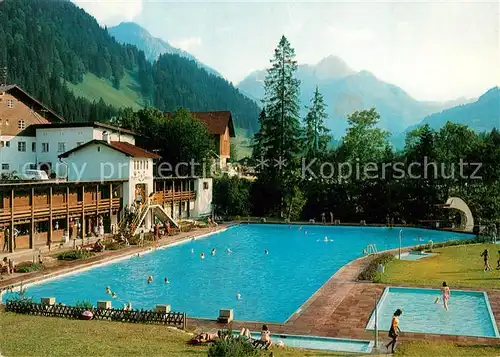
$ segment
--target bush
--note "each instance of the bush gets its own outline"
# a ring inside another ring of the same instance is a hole
[[[253,347],[251,343],[237,336],[230,334],[225,334],[226,337],[221,339],[217,339],[210,347],[208,351],[208,357],[243,357],[260,356],[259,352]]]
[[[92,309],[93,307],[92,303],[90,301],[86,300],[87,301],[77,301],[74,306],[78,308],[81,308]]]
[[[368,280],[373,281],[377,280],[380,281],[380,274],[377,274],[377,268],[380,264],[384,266],[390,262],[395,259],[394,255],[389,253],[384,253],[377,255],[359,275],[358,278],[360,280]]]
[[[17,265],[15,269],[15,272],[20,273],[27,273],[37,271],[43,269],[43,265],[38,263],[26,262],[22,262]]]
[[[94,256],[94,252],[82,251],[67,251],[69,252],[64,252],[57,255],[57,259],[60,260],[71,261],[81,259],[85,259]]]

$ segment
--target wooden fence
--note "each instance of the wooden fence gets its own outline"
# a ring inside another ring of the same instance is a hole
[[[6,300],[5,312],[11,312],[31,315],[42,316],[60,317],[80,319],[84,311],[91,311],[93,315],[93,319],[137,323],[145,323],[160,324],[177,327],[182,329],[186,328],[187,317],[186,313],[174,312],[163,313],[150,310],[131,310],[109,309],[88,308],[60,305],[46,305],[25,301],[18,301]]]

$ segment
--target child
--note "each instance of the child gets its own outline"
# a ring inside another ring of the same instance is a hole
[[[489,254],[487,249],[486,248],[480,256],[482,256],[484,260],[484,271],[488,271],[492,269],[491,268],[489,265],[488,258],[489,258]]]
[[[444,308],[448,311],[448,303],[450,295],[450,290],[446,282],[443,282],[441,290],[442,294]]]
[[[402,314],[402,310],[398,309],[395,312],[391,322],[391,326],[389,332],[389,336],[391,340],[386,346],[387,351],[391,345],[392,346],[391,350],[393,354],[394,353],[395,345],[396,347],[397,340],[401,331],[399,327],[399,318]]]
[[[268,347],[271,347],[272,343],[270,335],[270,332],[267,326],[267,325],[264,324],[262,328],[261,334],[261,338],[260,340],[265,343],[265,348],[266,350],[270,348]]]
[[[153,277],[150,275],[147,280],[148,285],[149,284],[153,281]]]
[[[499,257],[497,261],[497,265],[496,270],[500,270],[500,250],[498,251]]]

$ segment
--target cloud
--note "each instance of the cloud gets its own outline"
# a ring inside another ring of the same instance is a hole
[[[193,49],[200,46],[202,43],[202,41],[200,37],[190,37],[181,39],[177,40],[174,40],[170,41],[171,45],[173,46],[181,49],[188,52]]]
[[[121,22],[131,21],[141,13],[143,9],[143,0],[73,0],[74,3],[96,18],[96,19],[101,25],[114,26]]]
[[[373,34],[371,30],[365,28],[355,29],[341,29],[330,25],[327,29],[328,33],[336,39],[336,40],[346,42],[364,42],[369,41],[373,39]]]

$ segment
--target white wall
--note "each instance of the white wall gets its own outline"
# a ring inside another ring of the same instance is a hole
[[[212,178],[199,178],[194,181],[194,189],[196,193],[196,199],[194,204],[194,208],[191,213],[192,218],[196,218],[202,216],[211,215],[212,211],[212,198],[213,182]],[[207,183],[208,186],[205,190],[204,183]]]
[[[123,179],[128,180],[130,176],[130,158],[123,154],[104,145],[97,144],[93,144],[88,146],[70,154],[68,158],[63,158],[62,161],[66,163],[69,171],[68,177],[68,181],[98,181],[114,179]]]
[[[36,130],[37,150],[37,163],[41,163],[50,162],[52,165],[52,169],[59,177],[66,176],[66,171],[65,166],[60,164],[58,166],[59,160],[57,156],[76,147],[79,143],[83,144],[93,139],[93,135],[92,127],[76,127],[74,128],[40,128]],[[43,143],[49,143],[49,152],[42,152]],[[65,143],[65,150],[61,152],[59,150],[58,143]]]
[[[116,141],[127,142],[133,145],[135,145],[135,139],[133,135],[114,132],[110,129],[100,128],[93,128],[93,139],[100,140],[104,140],[102,134],[105,130],[110,136],[110,140],[112,141]]]
[[[153,160],[144,158],[130,158],[129,175],[129,184],[126,188],[128,192],[124,192],[124,205],[132,203],[135,199],[135,190],[136,184],[146,184],[146,196],[153,192]],[[147,197],[144,197],[144,203]]]
[[[10,147],[0,147],[0,172],[5,173],[16,171],[17,173],[21,173],[30,168],[29,163],[36,164],[36,152],[32,152],[32,143],[37,141],[35,137],[21,136],[1,136],[0,141],[9,142]],[[22,152],[18,151],[18,143],[22,141],[26,143],[26,151]],[[9,164],[9,170],[2,170],[2,164]]]

